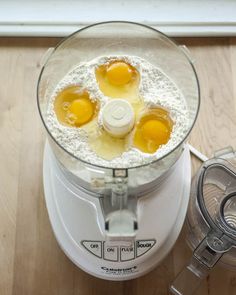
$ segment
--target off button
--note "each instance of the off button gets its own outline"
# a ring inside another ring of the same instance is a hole
[[[86,249],[87,250],[94,255],[100,258],[102,257],[102,242],[100,241],[82,241],[82,244]]]

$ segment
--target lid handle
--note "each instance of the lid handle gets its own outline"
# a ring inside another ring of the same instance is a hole
[[[214,266],[222,256],[226,252],[232,247],[228,240],[223,237],[225,236],[217,237],[218,234],[211,231],[208,234],[196,248],[190,261],[178,275],[172,283],[170,287],[170,293],[177,295],[192,295],[199,286],[201,282],[209,273]]]
[[[172,283],[170,287],[170,291],[172,294],[179,295],[191,295],[197,289],[201,282],[208,274],[210,270],[193,256],[190,261],[188,265],[184,267],[184,268],[178,275]]]

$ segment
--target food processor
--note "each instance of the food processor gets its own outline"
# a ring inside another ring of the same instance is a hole
[[[63,40],[56,48],[51,51],[44,64],[38,81],[37,96],[39,112],[48,136],[44,151],[43,172],[44,191],[48,213],[55,236],[59,244],[68,257],[79,267],[90,274],[103,279],[114,280],[122,280],[133,279],[146,273],[155,267],[166,256],[173,246],[181,230],[186,214],[189,199],[191,178],[191,169],[190,154],[188,146],[185,142],[195,122],[198,113],[200,100],[198,80],[188,52],[184,46],[180,46],[165,35],[150,27],[136,23],[115,21],[96,24],[83,28]],[[108,55],[134,55],[142,58],[161,69],[178,87],[184,96],[189,112],[189,127],[183,136],[181,141],[176,143],[172,150],[162,157],[145,165],[134,167],[123,167],[115,168],[99,166],[92,163],[86,162],[67,151],[57,142],[47,126],[47,111],[49,99],[58,83],[73,67],[79,63],[88,61],[96,57]]]
[[[223,266],[235,270],[236,262],[236,196],[236,153],[230,146],[215,153],[214,157],[204,162],[194,179],[192,187],[187,217],[187,225],[188,229],[187,242],[193,251],[193,255],[189,263],[180,273],[170,287],[172,293],[178,295],[189,295],[193,293],[215,265],[218,261]]]

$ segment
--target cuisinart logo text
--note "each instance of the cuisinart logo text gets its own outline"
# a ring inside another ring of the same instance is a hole
[[[133,273],[138,272],[137,266],[132,266],[134,267],[126,268],[115,268],[101,267],[102,271],[106,273],[107,274],[120,275],[124,275]]]

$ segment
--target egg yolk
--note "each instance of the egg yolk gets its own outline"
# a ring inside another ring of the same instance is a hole
[[[128,100],[132,105],[136,105],[140,100],[139,89],[140,75],[136,68],[124,61],[121,60],[111,61],[107,64],[103,64],[95,68],[95,72],[96,80],[98,84],[100,91],[106,96],[113,98],[120,98]]]
[[[167,111],[161,108],[157,108],[144,115],[136,126],[134,133],[133,144],[134,146],[143,152],[148,153],[152,153],[156,152],[158,148],[162,145],[167,143],[170,138],[171,133],[173,125],[173,122],[170,117]]]
[[[141,126],[141,131],[144,139],[147,140],[151,140],[157,142],[165,142],[168,140],[169,136],[169,129],[164,122],[160,121],[156,119],[151,119],[144,123],[142,127]]]
[[[86,91],[82,91],[80,87],[76,86],[71,86],[62,90],[56,97],[54,103],[54,109],[58,119],[60,123],[71,126],[79,127],[91,121],[95,113],[96,107],[96,103],[92,102],[89,97],[88,93]]]
[[[82,125],[88,122],[92,118],[93,114],[93,106],[91,102],[87,99],[83,98],[79,99],[77,99],[73,101],[69,107],[68,106],[69,113],[71,113],[74,118],[75,124],[76,125]]]
[[[110,83],[114,85],[119,86],[129,83],[131,81],[133,73],[131,66],[126,63],[121,61],[117,61],[108,66],[106,74],[107,78]]]

